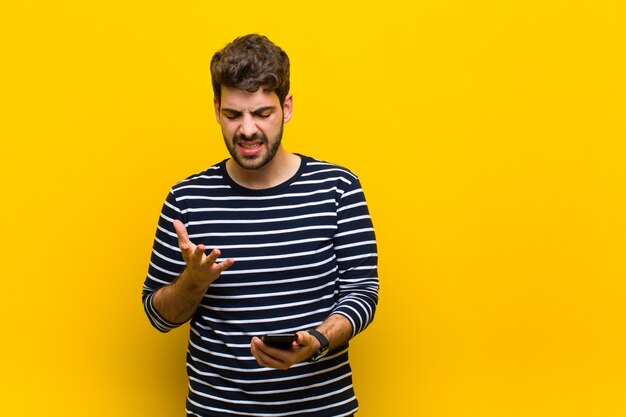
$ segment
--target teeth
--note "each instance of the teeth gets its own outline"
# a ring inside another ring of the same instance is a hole
[[[245,143],[240,143],[240,147],[241,146],[247,149],[254,149],[260,147],[261,145],[257,143],[253,144]]]

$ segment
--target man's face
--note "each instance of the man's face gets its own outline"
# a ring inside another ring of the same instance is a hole
[[[242,90],[222,86],[221,93],[221,105],[215,100],[215,111],[217,120],[221,127],[225,143],[233,160],[240,166],[246,169],[258,169],[268,164],[273,158],[280,147],[284,123],[290,119],[291,115],[292,97],[288,95],[282,108],[275,92],[269,92],[262,88],[253,93]]]

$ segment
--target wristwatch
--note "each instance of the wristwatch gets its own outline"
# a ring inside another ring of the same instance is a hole
[[[313,336],[318,340],[320,344],[320,348],[309,358],[308,362],[317,362],[321,358],[327,354],[329,349],[329,343],[327,338],[320,332],[316,330],[308,330],[307,332]]]

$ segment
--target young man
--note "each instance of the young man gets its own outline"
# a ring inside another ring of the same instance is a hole
[[[250,35],[238,38],[214,55],[211,65],[215,114],[231,157],[173,186],[160,215],[149,268],[143,291],[144,308],[152,324],[164,333],[191,319],[187,366],[189,381],[187,416],[350,416],[358,409],[348,359],[348,341],[372,322],[378,298],[377,258],[375,235],[359,179],[345,168],[286,151],[281,144],[284,123],[291,118],[293,102],[289,90],[289,60],[285,52],[261,35]],[[282,347],[262,341],[265,334],[295,333],[295,339]]]

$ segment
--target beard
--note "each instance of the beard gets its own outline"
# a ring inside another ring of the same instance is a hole
[[[283,124],[281,124],[280,128],[276,135],[270,139],[264,134],[259,132],[249,137],[245,137],[238,133],[231,139],[229,139],[223,134],[224,141],[229,152],[233,160],[244,169],[255,170],[262,168],[272,161],[278,150],[281,144],[283,132]],[[262,141],[263,145],[267,148],[266,152],[259,155],[252,155],[250,156],[241,154],[238,149],[237,142]]]

